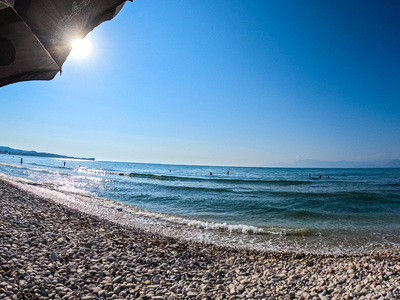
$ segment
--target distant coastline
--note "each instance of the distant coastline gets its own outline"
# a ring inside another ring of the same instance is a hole
[[[17,149],[15,149],[8,147],[0,146],[0,154],[16,155],[29,156],[43,157],[52,158],[73,159],[86,160],[95,160],[95,158],[89,158],[75,157],[50,153],[33,151],[33,150],[29,151]]]
[[[291,163],[283,163],[285,162],[279,163],[269,164],[268,167],[276,167],[299,168],[400,168],[400,159],[391,159],[393,160],[388,160],[365,162],[343,161],[332,161],[310,160],[306,160],[298,161]]]

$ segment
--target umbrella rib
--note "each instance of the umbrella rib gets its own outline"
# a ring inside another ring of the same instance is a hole
[[[56,61],[55,61],[53,57],[46,48],[37,36],[32,30],[29,26],[17,11],[16,11],[13,6],[12,8],[15,13],[22,21],[35,38],[42,48],[47,54],[58,68],[61,75],[62,71],[61,66],[60,67]]]

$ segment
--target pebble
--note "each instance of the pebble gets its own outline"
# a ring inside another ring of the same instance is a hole
[[[22,190],[0,179],[0,299],[143,299],[167,300],[172,299],[389,299],[400,299],[400,251],[391,251],[352,255],[325,255],[252,251],[179,240],[134,228],[129,228],[70,209]]]

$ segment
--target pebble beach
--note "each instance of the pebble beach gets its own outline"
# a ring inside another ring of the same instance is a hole
[[[0,299],[217,299],[400,299],[400,251],[377,252],[354,255],[329,255],[279,252],[267,252],[230,248],[176,239],[122,225],[66,207],[18,188],[0,179]]]

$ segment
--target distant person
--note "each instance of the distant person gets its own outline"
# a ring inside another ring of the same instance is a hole
[[[66,166],[66,162],[64,160],[64,168]]]
[[[229,175],[229,170],[227,170],[227,175]]]
[[[22,166],[23,162],[23,158],[21,158],[21,162],[20,162]]]
[[[318,178],[320,179],[322,176],[323,175],[319,175]]]
[[[212,172],[210,172],[210,177],[212,174]]]
[[[311,177],[311,173],[310,174],[309,172],[308,177]]]

